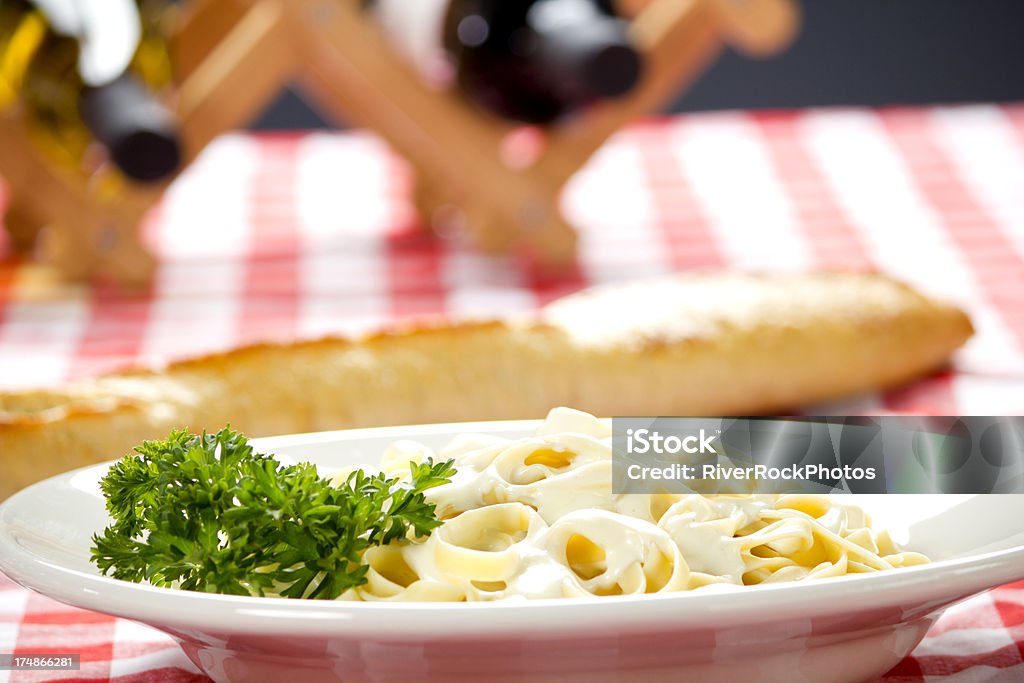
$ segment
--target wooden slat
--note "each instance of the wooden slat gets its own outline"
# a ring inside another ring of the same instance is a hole
[[[177,82],[184,82],[216,48],[224,37],[228,34],[247,12],[250,6],[237,0],[193,0],[181,6],[180,18],[170,42],[170,50]]]
[[[251,6],[225,37],[181,85],[178,92],[178,111],[182,124],[186,145],[187,159],[191,160],[215,137],[224,131],[245,125],[265,107],[287,82],[295,68],[294,54],[284,22],[284,4],[276,0],[265,0]]]
[[[799,9],[792,0],[758,0],[754,2],[747,0],[710,0],[710,5],[715,14],[723,38],[739,50],[750,56],[764,56],[772,54],[787,46],[796,36],[800,23]]]

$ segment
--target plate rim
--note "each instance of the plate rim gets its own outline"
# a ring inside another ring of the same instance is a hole
[[[191,592],[132,583],[63,566],[32,553],[18,542],[16,530],[6,519],[24,501],[89,470],[110,467],[116,460],[73,469],[27,487],[0,504],[0,570],[20,585],[70,605],[156,626],[257,634],[284,632],[309,636],[418,637],[448,634],[506,635],[518,631],[553,635],[570,629],[573,634],[604,628],[610,618],[620,625],[653,628],[709,628],[713,624],[755,623],[791,617],[861,611],[905,604],[937,603],[929,612],[1006,583],[1024,579],[1024,545],[880,573],[731,589],[650,595],[454,603],[369,602],[297,600]],[[325,431],[252,438],[253,445],[263,449],[380,437],[397,438],[412,434],[453,434],[463,432],[523,431],[537,426],[542,420],[444,423]],[[957,577],[953,586],[939,578]],[[546,612],[543,620],[536,619],[538,611]]]

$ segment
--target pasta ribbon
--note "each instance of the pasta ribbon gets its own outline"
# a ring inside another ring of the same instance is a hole
[[[533,436],[516,440],[484,435],[460,435],[437,453],[441,459],[454,459],[456,471],[450,482],[425,493],[443,524],[425,539],[408,539],[364,552],[368,582],[340,599],[407,601],[464,601],[630,595],[695,590],[726,590],[751,585],[823,579],[909,567],[929,562],[926,556],[899,548],[887,531],[874,528],[867,513],[837,496],[802,494],[767,495],[678,493],[613,495],[610,426],[590,415],[566,408],[555,408]],[[379,467],[390,476],[408,476],[409,464],[433,455],[429,447],[404,440],[388,448]]]
[[[664,531],[647,522],[602,510],[572,512],[553,524],[543,538],[544,548],[554,560],[571,570],[575,581],[566,587],[568,594],[616,595],[660,592],[664,590],[684,590],[687,586],[689,569],[679,550]]]

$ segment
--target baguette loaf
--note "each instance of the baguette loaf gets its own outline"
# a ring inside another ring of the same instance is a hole
[[[937,368],[972,334],[971,322],[961,310],[922,296],[904,285],[879,275],[838,273],[798,275],[690,275],[584,291],[557,301],[530,318],[476,323],[439,323],[383,332],[356,340],[334,339],[279,345],[261,344],[171,364],[164,369],[126,371],[71,385],[64,390],[0,394],[0,499],[29,483],[70,468],[123,455],[143,439],[164,438],[171,429],[215,430],[228,423],[251,435],[398,424],[541,417],[553,406],[567,405],[600,415],[717,415],[765,413],[853,393],[898,385]]]

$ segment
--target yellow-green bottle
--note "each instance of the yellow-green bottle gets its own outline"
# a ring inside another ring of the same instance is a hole
[[[181,163],[181,147],[177,121],[158,96],[172,80],[165,38],[156,31],[159,14],[167,4],[156,0],[11,0],[0,0],[0,108],[21,106],[37,143],[57,162],[82,166],[93,144],[101,146],[111,161],[129,178],[144,182],[159,181],[173,174]]]

